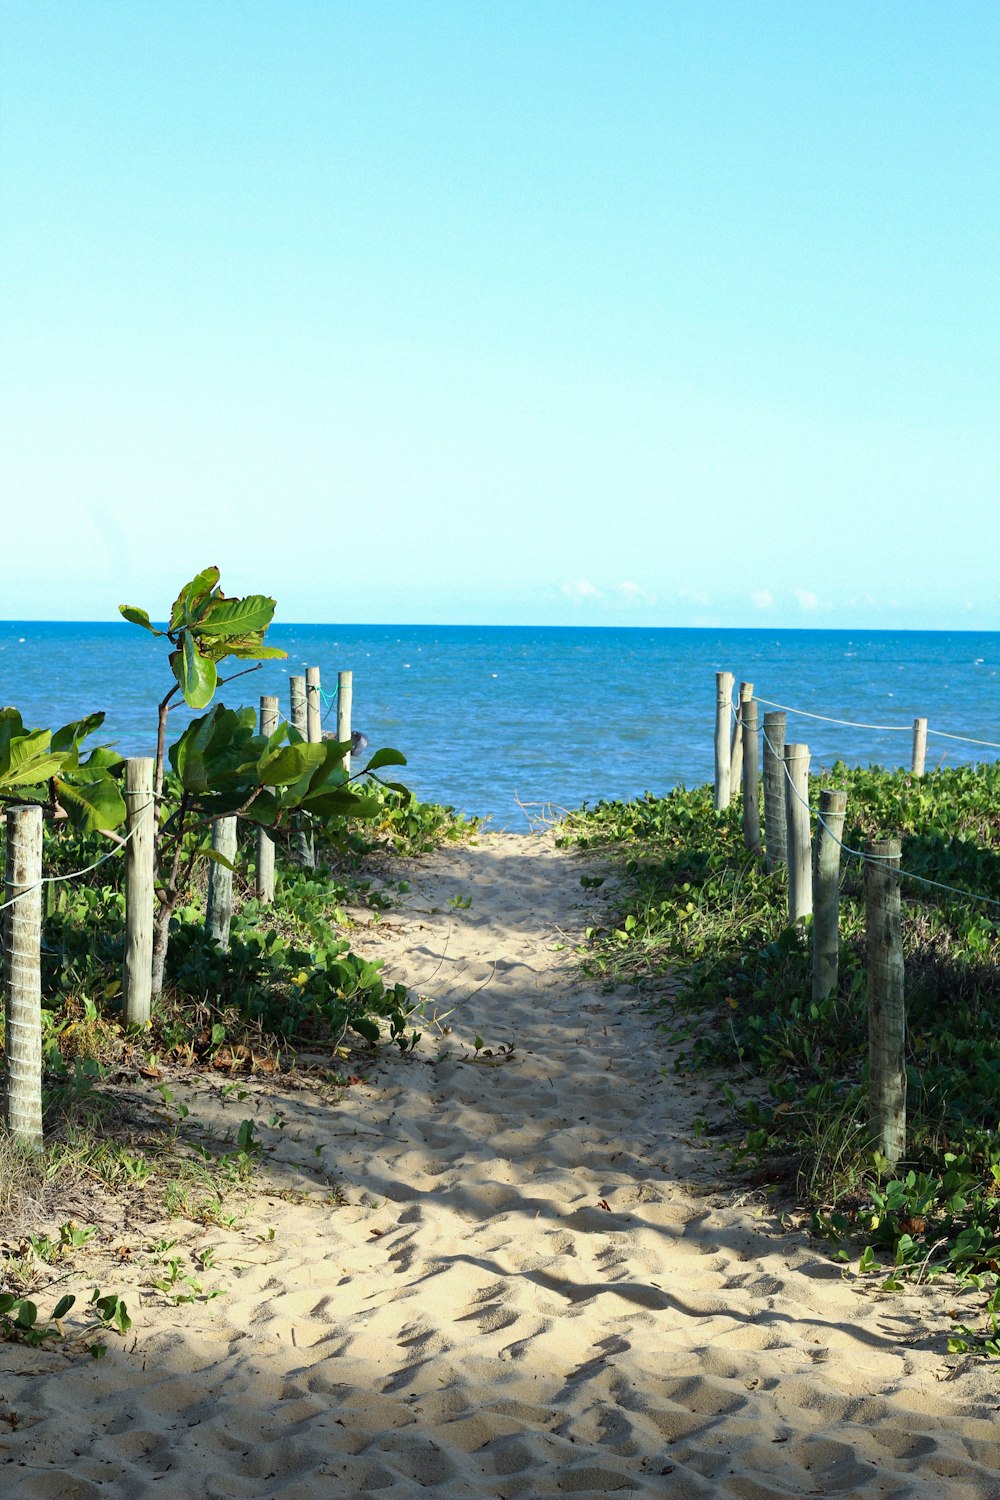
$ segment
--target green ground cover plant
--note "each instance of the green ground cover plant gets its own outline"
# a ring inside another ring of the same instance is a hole
[[[902,836],[904,871],[969,893],[969,897],[903,878],[908,1044],[908,1145],[906,1159],[893,1171],[868,1140],[866,1100],[867,1008],[862,861],[845,857],[842,871],[840,980],[836,992],[820,1004],[812,1002],[809,934],[788,929],[785,874],[744,849],[740,807],[716,815],[710,786],[586,809],[567,818],[561,836],[583,848],[605,851],[624,873],[626,894],[611,926],[590,932],[586,967],[609,983],[636,982],[662,1012],[661,1032],[679,1046],[675,1068],[724,1070],[730,1081],[721,1087],[740,1127],[731,1149],[757,1182],[791,1181],[812,1212],[812,1227],[846,1260],[858,1236],[871,1250],[857,1265],[865,1275],[934,1277],[945,1271],[973,1279],[988,1293],[989,1332],[979,1347],[996,1340],[996,1284],[1000,1252],[1000,765],[966,766],[914,778],[905,773],[837,765],[810,784],[813,806],[823,785],[847,788],[846,845],[858,850],[868,837]],[[953,1342],[969,1344],[968,1329]]]

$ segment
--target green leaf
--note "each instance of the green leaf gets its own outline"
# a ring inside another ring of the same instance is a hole
[[[65,752],[51,753],[51,731],[40,729],[23,733],[14,737],[0,736],[0,789],[37,785],[46,781],[60,770],[64,762]]]
[[[232,636],[241,638],[265,631],[272,620],[276,604],[275,600],[264,596],[250,595],[244,598],[224,600],[220,597],[211,601],[204,615],[197,624],[197,634],[207,636]]]
[[[82,763],[82,768],[89,770],[109,770],[122,764],[124,758],[108,746],[96,746]]]
[[[243,659],[275,660],[282,659],[287,659],[288,652],[278,647],[259,645],[250,641],[246,642],[228,642],[228,655]]]
[[[265,754],[259,763],[258,770],[260,782],[267,787],[288,786],[300,780],[304,776],[325,763],[327,747],[323,744],[313,744],[300,740],[296,743],[286,745],[273,752]]]
[[[58,1320],[64,1317],[66,1313],[70,1310],[75,1303],[76,1299],[74,1295],[70,1294],[66,1294],[58,1302],[51,1315],[53,1320]]]
[[[302,801],[303,808],[324,817],[351,818],[369,820],[379,817],[382,811],[382,804],[378,798],[361,796],[345,787],[340,791],[324,792],[316,796],[306,796]]]
[[[89,774],[83,767],[64,777],[56,776],[55,781],[57,794],[73,825],[79,830],[87,833],[111,830],[123,823],[126,816],[126,807],[117,783],[111,777],[100,771]]]
[[[102,712],[97,712],[63,726],[52,734],[51,747],[53,751],[68,750],[84,739],[104,722],[106,715]]]
[[[235,873],[238,867],[229,859],[219,851],[213,848],[209,848],[204,851],[209,860]]]
[[[118,605],[119,611],[126,620],[144,628],[155,636],[163,636],[164,632],[154,627],[151,623],[147,612],[140,608],[127,605]]]
[[[26,1328],[32,1328],[37,1320],[37,1306],[29,1300],[23,1299],[16,1304],[16,1320],[19,1326]]]
[[[171,632],[196,623],[205,609],[207,602],[218,582],[220,575],[218,567],[209,567],[201,572],[181,590],[172,607],[168,628]]]
[[[407,762],[406,758],[400,751],[390,748],[383,748],[376,751],[364,768],[365,773],[375,771],[387,766],[405,766]]]
[[[170,654],[170,665],[182,691],[186,703],[193,709],[205,708],[213,697],[217,683],[217,670],[214,662],[203,656],[198,650],[194,638],[189,630],[184,630],[182,637],[181,649]]]

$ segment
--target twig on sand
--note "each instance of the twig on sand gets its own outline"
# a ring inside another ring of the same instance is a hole
[[[519,797],[515,789],[514,800],[527,819],[530,831],[535,832],[545,831],[564,820],[569,814],[569,810],[550,802],[525,803]],[[537,813],[534,809],[540,809]]]

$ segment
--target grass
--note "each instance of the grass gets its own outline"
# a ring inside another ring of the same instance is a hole
[[[809,935],[787,927],[785,875],[744,849],[739,807],[715,815],[710,787],[627,803],[606,803],[570,816],[561,829],[564,840],[607,852],[626,876],[627,897],[608,929],[591,930],[586,966],[608,984],[636,983],[660,1014],[663,1039],[677,1045],[675,1068],[721,1070],[730,1081],[719,1088],[734,1105],[736,1161],[758,1181],[791,1185],[812,1212],[812,1226],[844,1260],[858,1241],[872,1247],[871,1272],[888,1271],[887,1284],[918,1271],[922,1280],[948,1272],[993,1289],[1000,1263],[1000,940],[996,907],[910,880],[903,881],[908,1033],[908,1147],[897,1171],[879,1156],[868,1133],[866,1090],[867,1016],[863,881],[860,861],[847,861],[842,872],[840,983],[827,1001],[812,1002]],[[810,786],[813,804],[820,785],[839,784],[849,792],[844,843],[858,849],[866,838],[901,833],[905,871],[1000,903],[1000,766],[962,767],[917,778],[872,768],[852,771],[840,764]]]

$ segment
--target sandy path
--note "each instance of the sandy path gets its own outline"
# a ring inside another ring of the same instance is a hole
[[[192,1096],[193,1111],[237,1120],[253,1106],[262,1121],[284,1111],[271,1162],[282,1186],[309,1189],[313,1201],[247,1204],[261,1238],[215,1230],[200,1237],[216,1247],[216,1266],[202,1278],[227,1290],[217,1301],[172,1309],[155,1294],[136,1307],[137,1346],[96,1363],[63,1364],[47,1354],[1,1349],[0,1493],[29,1497],[280,1497],[297,1500],[438,1493],[456,1500],[554,1495],[775,1496],[1000,1497],[997,1376],[989,1366],[961,1368],[942,1354],[947,1298],[938,1291],[877,1298],[719,1178],[713,1154],[691,1138],[691,1120],[710,1098],[667,1074],[653,1025],[626,992],[603,995],[578,978],[572,948],[603,896],[581,890],[579,858],[555,850],[550,836],[489,835],[473,848],[442,852],[405,869],[412,887],[362,943],[450,1017],[451,1035],[427,1034],[416,1058],[389,1057],[337,1102],[260,1087],[239,1106],[204,1088]],[[315,1203],[319,1164],[344,1188],[346,1207]],[[492,1049],[514,1042],[509,1060],[470,1061],[476,1034]],[[448,907],[448,897],[471,897],[472,907]]]

